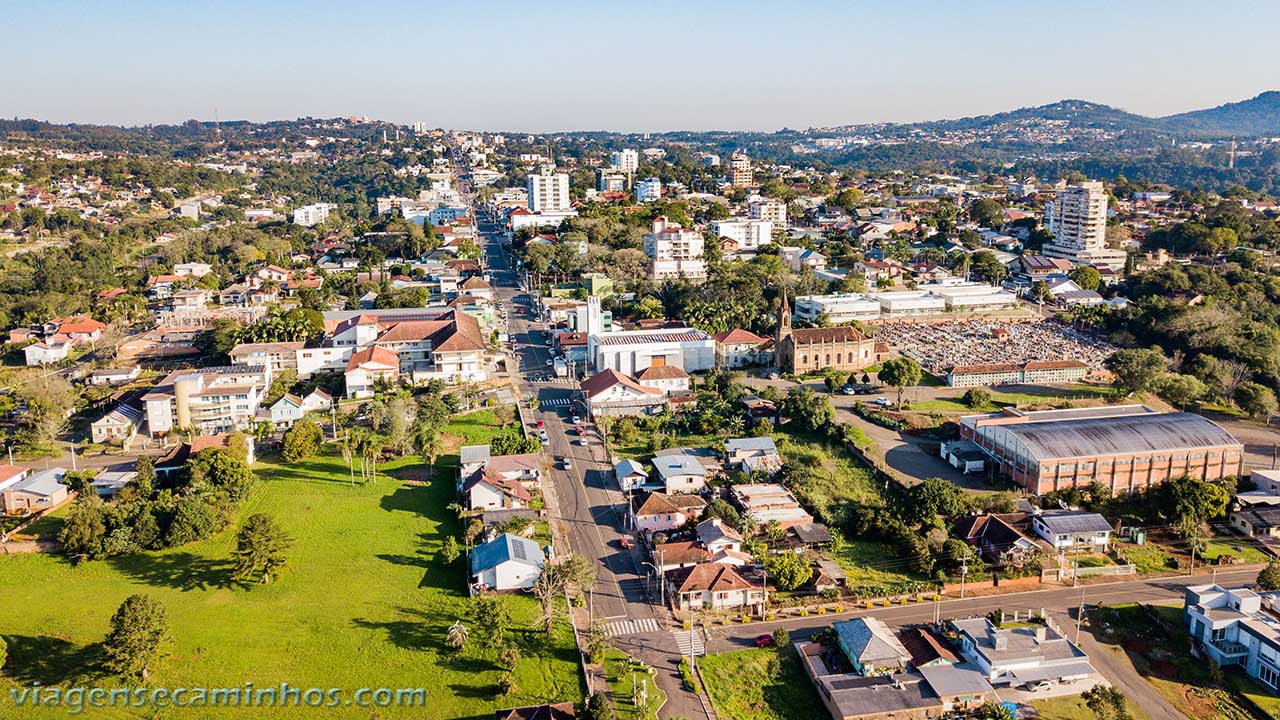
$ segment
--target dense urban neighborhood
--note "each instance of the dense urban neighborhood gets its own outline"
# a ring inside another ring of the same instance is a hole
[[[963,120],[756,132],[488,132],[355,117],[123,127],[0,119],[0,441],[0,717],[221,718],[702,718],[1231,720],[1280,716],[1280,204],[1280,96],[1273,92],[1215,109],[1151,119],[1080,100]]]

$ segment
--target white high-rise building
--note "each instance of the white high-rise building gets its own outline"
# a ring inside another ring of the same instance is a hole
[[[638,202],[648,202],[659,200],[662,195],[662,184],[659,178],[646,178],[635,183],[634,187]]]
[[[1054,201],[1045,208],[1049,229],[1054,237],[1053,241],[1044,245],[1043,254],[1053,257],[1059,257],[1081,263],[1112,267],[1123,266],[1126,256],[1124,251],[1106,248],[1106,231],[1108,204],[1108,197],[1101,182],[1089,181],[1057,190]]]
[[[307,227],[311,227],[326,222],[331,211],[336,209],[337,205],[326,203],[318,203],[301,207],[296,209],[293,214],[293,223]]]
[[[552,173],[545,169],[542,173],[528,175],[527,181],[528,203],[528,209],[535,213],[559,213],[568,211],[572,208],[569,192],[569,178],[567,174],[561,173]]]
[[[712,221],[711,228],[717,237],[730,239],[737,243],[739,252],[752,252],[760,247],[771,243],[772,222],[764,220],[738,220]]]
[[[749,203],[749,217],[754,220],[761,220],[771,222],[776,228],[787,229],[787,212],[786,203],[771,198]]]
[[[657,280],[681,278],[698,281],[706,279],[706,265],[703,259],[704,241],[701,232],[682,228],[679,224],[668,221],[666,217],[660,216],[654,219],[651,233],[645,235],[644,242],[645,252],[651,259],[651,278]]]
[[[639,165],[639,153],[633,149],[624,149],[622,150],[613,152],[611,158],[612,164],[618,171],[629,174],[635,173],[638,169]]]
[[[597,190],[601,192],[626,192],[627,179],[626,176],[601,169],[597,172],[598,178]]]

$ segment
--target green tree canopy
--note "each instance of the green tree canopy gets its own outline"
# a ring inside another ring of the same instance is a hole
[[[108,669],[121,675],[141,677],[144,681],[149,677],[151,665],[163,656],[171,642],[167,614],[163,606],[156,600],[145,594],[135,594],[125,600],[111,618],[109,632],[103,644]]]

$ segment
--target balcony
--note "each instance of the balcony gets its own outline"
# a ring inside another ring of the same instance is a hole
[[[1244,645],[1238,642],[1231,640],[1221,639],[1212,641],[1213,647],[1226,658],[1236,658],[1243,657],[1248,655],[1248,648]]]

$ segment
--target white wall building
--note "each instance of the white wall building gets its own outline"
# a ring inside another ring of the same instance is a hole
[[[632,377],[648,367],[666,365],[680,368],[689,373],[715,368],[715,340],[703,331],[690,328],[671,328],[673,329],[619,331],[588,336],[588,360],[596,373],[609,368]]]
[[[645,252],[651,259],[651,278],[656,280],[681,278],[693,280],[702,280],[706,278],[706,266],[703,258],[704,242],[702,234],[696,230],[684,229],[679,224],[668,221],[666,217],[660,216],[654,219],[651,233],[645,235],[644,242]]]
[[[763,199],[749,204],[749,217],[754,220],[769,221],[773,226],[783,229],[787,229],[787,207],[782,201],[771,199]]]
[[[536,174],[530,174],[527,179],[528,209],[535,213],[561,213],[571,210],[571,202],[569,188],[569,175],[562,173],[553,173],[546,171]]]
[[[772,221],[755,219],[738,220],[712,221],[711,226],[712,230],[719,238],[727,238],[736,242],[740,251],[753,251],[763,245],[769,245],[772,241],[772,233],[773,225]]]
[[[1045,244],[1042,251],[1045,255],[1063,258],[1083,263],[1110,266],[1123,266],[1127,255],[1124,251],[1108,249],[1106,245],[1106,229],[1108,205],[1108,197],[1100,181],[1089,181],[1058,190],[1052,203],[1045,205],[1048,227],[1054,238],[1052,242]]]
[[[660,179],[656,178],[647,178],[636,182],[634,187],[636,196],[638,202],[652,202],[660,199],[662,195],[662,184]]]
[[[634,173],[638,170],[639,164],[639,153],[633,149],[625,149],[612,152],[611,160],[612,166],[621,172],[629,174]]]
[[[836,293],[838,294],[801,296],[796,298],[794,318],[812,323],[821,315],[825,314],[829,322],[834,325],[840,325],[856,320],[874,320],[879,318],[881,311],[881,304],[877,300],[858,293]]]
[[[234,365],[227,366],[174,371],[142,397],[146,410],[148,428],[153,436],[166,434],[175,428],[193,427],[207,436],[251,427],[262,399],[270,385],[272,374],[269,366],[252,366]]]
[[[326,222],[330,213],[338,206],[328,203],[317,203],[297,208],[293,214],[293,223],[307,227],[311,227]]]

